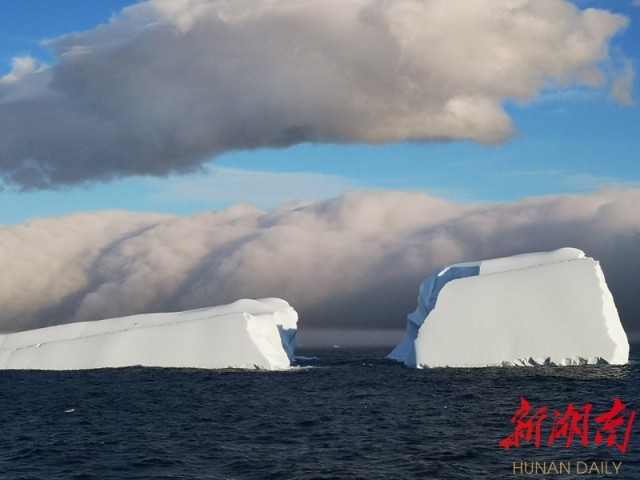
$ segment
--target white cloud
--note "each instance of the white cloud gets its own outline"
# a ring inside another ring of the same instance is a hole
[[[37,62],[33,57],[27,56],[22,57],[14,57],[12,60],[12,68],[11,72],[0,78],[0,84],[8,84],[15,83],[28,74],[36,72],[37,68]]]
[[[628,106],[634,105],[635,102],[632,93],[632,89],[635,76],[635,73],[629,60],[627,60],[624,65],[623,73],[615,78],[612,86],[611,93],[614,99],[620,104]]]
[[[640,256],[636,255],[640,239],[640,189],[617,189],[580,196],[547,197],[487,206],[459,205],[422,194],[393,192],[356,192],[331,200],[286,207],[270,212],[244,206],[183,217],[117,212],[98,212],[32,221],[22,226],[0,228],[0,304],[0,328],[4,330],[34,327],[46,324],[102,318],[141,312],[180,310],[230,302],[238,298],[276,296],[288,299],[300,313],[300,329],[402,329],[406,314],[414,309],[419,282],[442,264],[573,246],[600,260],[627,330],[640,330],[640,302],[636,293],[640,278]]]
[[[579,86],[598,88],[613,80],[607,64],[609,39],[628,23],[624,17],[595,9],[580,10],[565,0],[478,0],[471,2],[400,0],[233,0],[151,0],[126,9],[107,24],[89,32],[72,34],[47,43],[58,63],[41,71],[26,70],[0,86],[0,174],[6,181],[28,188],[44,188],[140,174],[153,175],[191,171],[217,154],[240,149],[282,147],[302,142],[381,143],[411,140],[467,139],[487,144],[502,142],[513,133],[512,120],[501,106],[505,100],[529,101],[544,91]],[[613,91],[624,104],[627,73],[620,78]]]

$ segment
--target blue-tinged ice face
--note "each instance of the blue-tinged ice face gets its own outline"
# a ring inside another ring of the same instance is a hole
[[[418,301],[420,312],[423,316],[418,325],[421,325],[426,317],[434,308],[439,294],[443,287],[452,280],[476,276],[480,274],[480,264],[467,266],[452,266],[441,269],[429,277],[421,284]]]

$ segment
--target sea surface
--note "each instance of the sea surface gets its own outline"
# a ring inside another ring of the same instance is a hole
[[[0,479],[360,479],[640,479],[640,415],[633,423],[628,416],[640,408],[640,349],[634,346],[630,366],[530,367],[413,370],[383,359],[388,349],[331,349],[298,351],[307,358],[298,367],[286,372],[244,371],[211,371],[137,368],[70,372],[0,372]],[[529,441],[521,437],[519,446],[506,449],[498,444],[516,431],[511,421],[523,398],[530,402],[532,415],[546,406],[548,417],[540,422],[540,446],[535,445],[535,420]],[[591,404],[587,425],[586,445],[582,445],[581,429],[585,424],[584,412],[574,415],[574,439],[566,448],[568,429],[549,446],[548,442],[556,409],[560,420],[571,404],[577,410]],[[594,435],[605,424],[594,421],[597,416],[610,411],[617,397],[626,407],[617,417],[622,423],[613,429],[618,444],[622,444],[627,427],[631,426],[625,452],[615,445],[607,446],[607,430],[599,446]],[[538,473],[526,474],[526,467],[537,462]],[[561,463],[571,471],[556,472]]]

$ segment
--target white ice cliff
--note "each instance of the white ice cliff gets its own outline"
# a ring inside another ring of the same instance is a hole
[[[135,366],[191,368],[256,368],[272,370],[288,368],[293,357],[298,314],[286,301],[275,298],[256,300],[240,300],[231,304],[183,312],[136,315],[89,322],[80,322],[0,335],[0,369],[73,370]]]
[[[425,280],[420,286],[417,310],[407,316],[407,333],[402,342],[389,354],[388,358],[402,362],[411,367],[467,367],[546,364],[569,365],[593,363],[626,364],[629,356],[629,344],[599,263],[578,249],[565,248],[551,252],[535,253],[483,261],[452,265],[441,269]]]

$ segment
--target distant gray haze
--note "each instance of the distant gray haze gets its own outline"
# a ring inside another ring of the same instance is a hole
[[[50,67],[30,57],[15,58],[13,71],[0,80],[0,179],[23,189],[53,188],[132,175],[156,175],[192,171],[215,156],[228,151],[289,146],[300,142],[371,143],[466,139],[490,145],[501,142],[513,135],[512,121],[503,108],[505,101],[527,102],[543,91],[572,86],[607,88],[619,103],[630,103],[631,63],[609,48],[609,40],[627,26],[627,18],[597,9],[580,10],[564,0],[419,0],[152,0],[129,7],[93,31],[70,34],[47,42],[56,59]]]
[[[22,226],[0,227],[0,305],[0,328],[6,331],[144,312],[182,310],[231,302],[241,297],[277,296],[288,300],[300,313],[300,332],[336,328],[368,331],[404,328],[406,315],[414,309],[419,282],[438,267],[450,263],[573,246],[600,260],[627,331],[640,331],[640,256],[637,249],[640,244],[640,189],[620,189],[579,196],[554,196],[486,206],[456,204],[422,194],[393,192],[353,192],[332,200],[285,207],[267,213],[242,204],[226,210],[181,217],[115,211],[77,214],[28,222]]]

